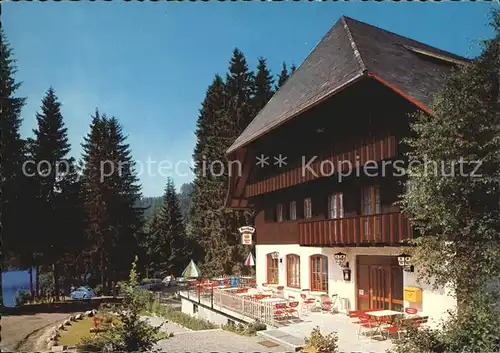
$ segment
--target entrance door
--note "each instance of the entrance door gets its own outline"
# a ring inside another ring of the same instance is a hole
[[[403,272],[401,268],[397,263],[397,257],[387,256],[357,256],[357,277],[358,299],[357,304],[358,310],[378,309],[399,310],[403,310]]]

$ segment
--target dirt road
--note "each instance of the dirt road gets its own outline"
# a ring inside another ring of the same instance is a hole
[[[25,315],[2,316],[1,323],[2,327],[1,332],[1,338],[0,346],[1,350],[12,351],[33,351],[37,348],[33,345],[40,334],[42,334],[44,330],[68,318],[70,314],[66,313],[37,313],[39,314]]]

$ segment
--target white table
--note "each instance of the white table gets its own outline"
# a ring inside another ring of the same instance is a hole
[[[379,310],[377,311],[366,312],[366,315],[375,318],[376,322],[377,322],[377,326],[375,330],[372,334],[372,338],[377,332],[383,337],[382,330],[383,318],[387,317],[391,317],[401,315],[403,315],[403,313],[398,311],[388,310]]]
[[[283,298],[272,297],[270,298],[266,298],[259,300],[259,302],[270,303],[278,303],[283,302],[283,303],[287,302],[287,300]]]

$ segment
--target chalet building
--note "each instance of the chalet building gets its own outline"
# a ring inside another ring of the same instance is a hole
[[[435,322],[457,302],[446,288],[435,290],[417,282],[418,268],[397,261],[407,242],[415,236],[407,218],[397,203],[400,194],[404,192],[405,147],[401,140],[410,134],[410,114],[420,110],[432,115],[430,107],[433,95],[442,87],[445,75],[458,65],[466,64],[468,60],[459,56],[347,17],[341,17],[288,80],[277,92],[227,151],[231,174],[226,203],[229,208],[255,210],[256,275],[258,283],[273,283],[284,287],[285,295],[299,296],[300,289],[309,289],[314,296],[323,293],[337,296],[340,309],[344,310],[384,308],[398,310],[411,306],[429,315]]]

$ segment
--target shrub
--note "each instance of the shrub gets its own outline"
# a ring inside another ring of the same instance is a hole
[[[16,293],[15,300],[16,306],[21,306],[25,304],[29,301],[32,300],[32,297],[30,292],[26,290],[20,290]]]
[[[151,311],[157,315],[173,322],[177,323],[182,326],[192,330],[199,330],[214,329],[219,327],[206,320],[194,317],[191,316],[180,311],[176,310],[169,306],[154,302],[151,307]]]
[[[266,325],[258,321],[245,325],[241,324],[233,325],[230,324],[226,325],[222,325],[221,328],[228,331],[236,333],[240,335],[249,336],[255,336],[257,332],[257,331],[261,331],[267,329]]]
[[[149,304],[146,300],[145,294],[137,286],[137,279],[136,268],[137,256],[131,268],[129,282],[123,285],[123,298],[120,318],[121,324],[112,327],[105,332],[82,342],[89,350],[96,349],[100,351],[110,352],[117,351],[127,352],[146,351],[151,351],[155,344],[160,340],[168,337],[168,335],[159,331],[161,327],[153,327],[148,323],[140,319],[140,313],[148,308]]]
[[[305,341],[309,346],[315,348],[318,353],[326,353],[337,352],[338,347],[337,344],[338,338],[336,333],[331,333],[325,336],[321,334],[319,327],[318,326],[314,328],[309,337],[306,338]]]

